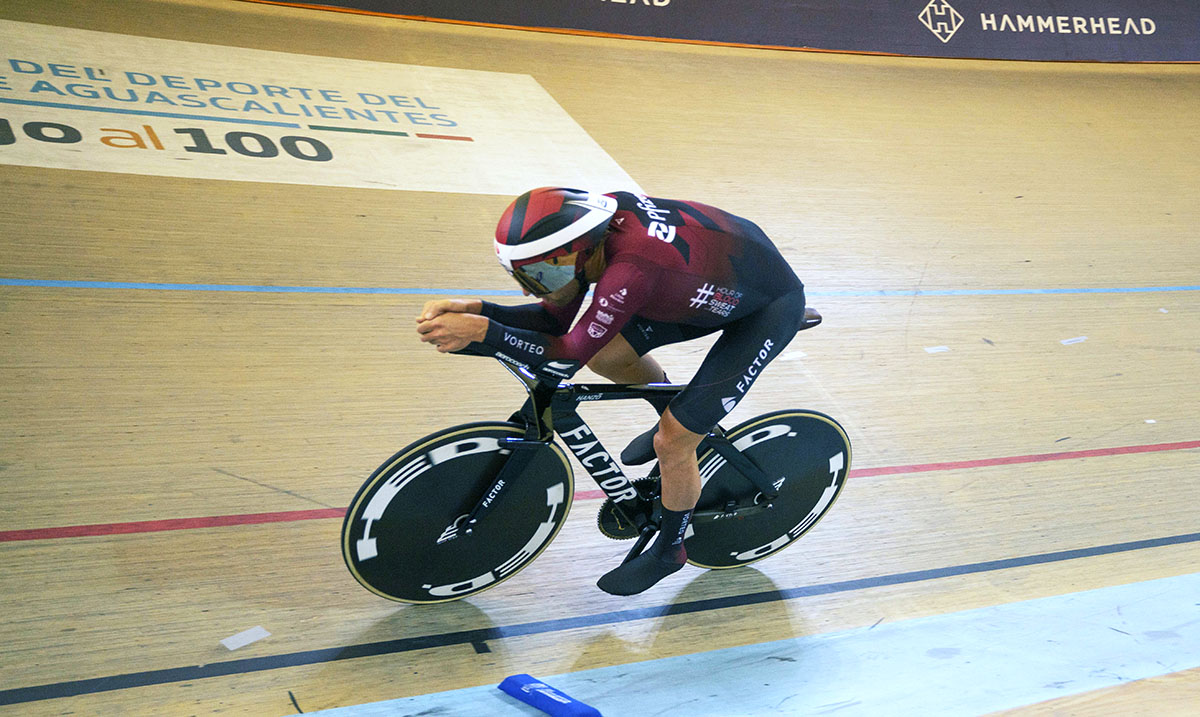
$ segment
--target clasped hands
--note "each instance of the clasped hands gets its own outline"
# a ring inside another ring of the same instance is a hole
[[[444,299],[426,302],[417,319],[417,331],[422,342],[429,343],[442,353],[446,353],[463,349],[470,343],[484,340],[490,320],[479,314],[483,306],[479,300]]]

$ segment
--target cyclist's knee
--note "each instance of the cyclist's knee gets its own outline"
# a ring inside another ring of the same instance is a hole
[[[653,440],[655,453],[661,463],[672,463],[679,460],[694,460],[696,449],[705,436],[693,432],[684,427],[667,409],[660,420],[659,429]]]
[[[614,373],[620,373],[636,362],[637,356],[628,343],[619,341],[617,337],[602,347],[587,363],[588,368],[601,375],[607,377]]]

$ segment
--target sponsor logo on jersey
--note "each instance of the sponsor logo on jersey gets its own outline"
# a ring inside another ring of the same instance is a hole
[[[619,293],[614,293],[607,297],[600,296],[596,299],[596,303],[601,307],[609,311],[620,313],[624,312],[624,308],[619,305],[624,303],[626,290],[622,289]]]
[[[738,306],[744,293],[730,288],[720,287],[710,283],[706,283],[697,289],[697,293],[690,301],[689,307],[696,309],[704,309],[719,316],[726,317]]]
[[[666,223],[670,213],[670,209],[661,209],[648,197],[643,195],[639,195],[639,201],[636,206],[644,212],[651,220]]]
[[[597,311],[596,316],[599,321],[603,324],[610,325],[614,322],[615,316],[612,314],[607,313],[603,311]]]
[[[640,194],[637,206],[650,220],[646,232],[648,237],[667,243],[674,243],[677,229],[669,220],[672,210],[659,208],[650,198]]]
[[[525,340],[515,335],[505,332],[504,337],[505,342],[518,349],[539,356],[544,354],[545,347]]]
[[[656,221],[651,223],[647,229],[647,235],[652,238],[668,243],[674,242],[676,235],[676,228],[675,226]]]
[[[596,339],[602,338],[607,332],[607,328],[595,322],[591,322],[588,327],[588,335]]]

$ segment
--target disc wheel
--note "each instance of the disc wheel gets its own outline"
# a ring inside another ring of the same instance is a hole
[[[367,589],[387,599],[410,603],[433,603],[459,599],[490,589],[519,572],[547,547],[563,525],[573,499],[574,486],[571,468],[562,449],[551,441],[518,450],[534,452],[524,471],[496,492],[495,501],[468,534],[464,526],[466,516],[493,486],[497,475],[513,451],[499,441],[503,438],[520,438],[524,427],[510,423],[491,422],[460,425],[425,437],[399,451],[371,475],[352,501],[342,528],[342,555],[352,575]]]
[[[694,519],[684,540],[690,564],[719,570],[749,564],[780,551],[811,529],[830,509],[842,490],[851,462],[850,442],[843,428],[833,418],[814,411],[788,410],[758,416],[726,432],[733,445],[757,464],[778,487],[779,495],[768,502],[753,484],[711,448],[698,459],[703,489],[695,512],[724,513],[729,506],[736,507],[727,519]],[[758,510],[743,510],[758,505]]]

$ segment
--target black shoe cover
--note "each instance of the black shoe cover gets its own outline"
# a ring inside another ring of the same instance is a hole
[[[686,562],[686,553],[681,552],[678,558],[673,560],[661,558],[648,550],[631,561],[620,566],[602,576],[597,583],[598,587],[609,594],[627,596],[643,592],[664,578],[680,570]]]
[[[652,440],[658,431],[658,424],[655,424],[652,428],[632,440],[620,455],[621,462],[628,466],[642,465],[653,460],[656,456]]]

